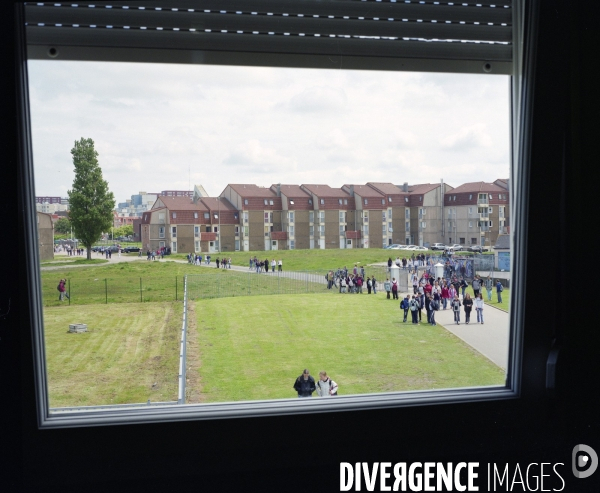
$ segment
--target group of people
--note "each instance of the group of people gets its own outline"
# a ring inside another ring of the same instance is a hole
[[[157,259],[158,258],[164,258],[165,253],[165,249],[166,248],[162,247],[155,250],[147,250],[147,260],[151,260],[153,261]]]
[[[277,270],[278,272],[282,272],[282,259],[277,260],[273,258],[270,262],[268,258],[264,260],[260,260],[256,257],[250,257],[249,262],[249,270],[255,269],[257,273],[265,272],[268,273],[270,267],[272,274]]]
[[[377,294],[378,281],[374,275],[366,277],[364,268],[355,264],[351,272],[345,266],[334,271],[330,269],[325,276],[327,283],[327,289],[337,288],[339,293],[358,294],[363,294],[363,289],[366,288],[368,294]]]
[[[335,382],[328,376],[326,371],[321,371],[319,374],[319,379],[316,383],[308,369],[304,369],[303,373],[295,380],[293,387],[297,393],[299,398],[303,398],[312,397],[312,394],[316,391],[318,396],[323,397],[329,397],[336,396],[338,391],[338,384]]]
[[[399,306],[404,312],[404,322],[407,322],[408,312],[411,311],[412,324],[421,323],[421,310],[425,308],[427,315],[427,322],[432,325],[436,325],[435,318],[435,311],[448,308],[448,303],[453,312],[455,323],[460,324],[460,307],[462,306],[465,313],[465,322],[469,325],[471,312],[474,306],[477,314],[477,323],[484,324],[483,312],[484,306],[483,291],[484,287],[487,292],[488,301],[492,300],[492,292],[495,286],[498,304],[502,302],[503,285],[498,278],[495,284],[489,275],[484,281],[478,274],[473,280],[472,284],[474,299],[466,291],[469,283],[462,277],[454,276],[450,279],[435,278],[426,272],[419,280],[416,274],[412,275],[413,292],[412,297],[408,293]],[[387,292],[388,279],[385,284]]]

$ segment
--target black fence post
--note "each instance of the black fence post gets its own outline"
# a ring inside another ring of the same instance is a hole
[[[140,302],[143,302],[142,295],[142,277],[140,277]]]
[[[107,280],[106,278],[104,279],[105,283],[105,304],[107,304]]]
[[[176,275],[176,282],[175,286],[176,290],[175,288],[176,294],[176,301],[178,301],[178,279]]]

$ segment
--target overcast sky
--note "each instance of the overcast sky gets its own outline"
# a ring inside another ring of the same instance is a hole
[[[346,183],[362,184],[371,181],[422,183],[444,181],[454,186],[471,181],[492,181],[509,175],[509,84],[507,76],[215,66],[197,65],[110,63],[33,60],[29,62],[29,73],[36,195],[66,196],[74,177],[70,150],[80,137],[93,138],[105,178],[119,203],[140,191],[186,190],[200,183],[212,197],[218,195],[228,183],[253,183],[257,185],[323,183],[337,188]]]

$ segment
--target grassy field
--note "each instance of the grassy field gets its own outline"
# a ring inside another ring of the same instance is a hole
[[[234,300],[227,298],[197,301],[195,307],[201,365],[199,369],[203,398],[207,402],[232,401],[296,397],[291,385],[305,367],[317,378],[319,370],[326,370],[339,385],[339,394],[349,394],[490,385],[503,385],[505,376],[502,370],[440,326],[402,324],[399,311],[381,296],[326,296],[304,295],[261,296]]]
[[[99,259],[93,258],[90,260],[84,257],[55,257],[53,260],[41,262],[40,266],[58,266],[67,264],[70,265],[100,264],[104,263],[108,263],[109,260],[97,258]]]
[[[50,308],[44,309],[46,356],[50,407],[133,403],[177,400],[179,356],[179,336],[182,320],[182,303],[149,303],[145,304],[114,304],[109,307],[96,305]],[[88,333],[68,333],[69,323],[88,323]]]

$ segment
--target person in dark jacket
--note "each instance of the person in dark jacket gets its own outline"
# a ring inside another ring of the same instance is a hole
[[[298,398],[308,397],[312,397],[312,393],[316,390],[316,386],[314,378],[310,374],[308,369],[305,369],[303,372],[296,380],[293,387],[298,394]]]

